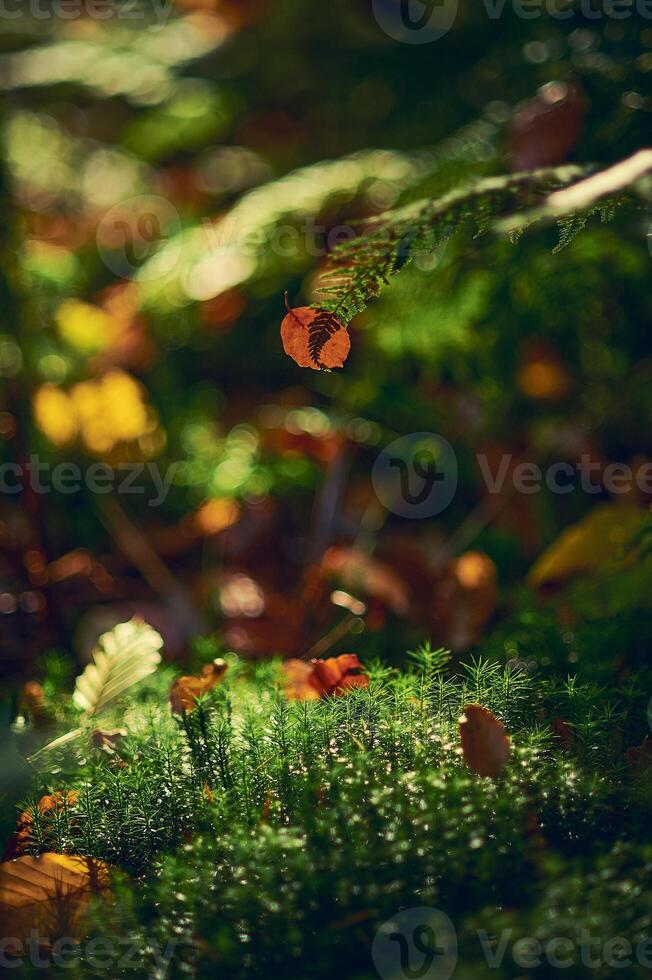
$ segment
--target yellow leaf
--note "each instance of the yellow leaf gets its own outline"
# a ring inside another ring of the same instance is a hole
[[[642,510],[632,505],[607,503],[598,505],[583,519],[565,529],[560,536],[539,558],[529,573],[528,581],[531,586],[538,588],[562,582],[572,577],[595,570],[609,560],[624,557],[626,546],[630,543],[641,526],[645,514]]]
[[[37,941],[45,947],[58,938],[68,937],[77,941],[83,936],[84,926],[83,922],[90,896],[107,888],[110,882],[110,867],[106,863],[83,857],[48,853],[37,857],[25,856],[0,864],[0,913],[3,937],[14,938],[21,941],[28,937],[32,929],[37,930]]]

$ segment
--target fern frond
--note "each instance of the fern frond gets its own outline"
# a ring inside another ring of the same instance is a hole
[[[566,222],[573,219],[578,220],[580,215],[590,216],[599,212],[603,222],[611,221],[618,207],[629,198],[637,198],[649,201],[652,196],[652,149],[644,149],[610,167],[597,172],[552,193],[536,208],[510,217],[498,225],[499,231],[514,232],[540,221],[551,221]]]
[[[359,236],[340,245],[332,254],[317,291],[325,297],[318,305],[334,314],[345,325],[377,296],[393,276],[418,254],[435,252],[456,231],[469,222],[474,223],[476,239],[491,229],[508,233],[514,241],[531,225],[541,220],[558,221],[560,236],[555,253],[568,246],[593,215],[599,213],[603,222],[611,220],[617,208],[629,194],[649,197],[652,150],[642,150],[633,156],[606,170],[587,177],[580,167],[568,166],[482,179],[432,200],[420,200],[368,220]]]
[[[475,224],[477,234],[484,234],[499,215],[519,210],[530,210],[554,189],[569,183],[583,173],[577,166],[566,166],[531,172],[484,178],[450,192],[432,201],[421,200],[368,220],[360,236],[341,244],[333,253],[318,290],[325,298],[318,306],[331,311],[343,324],[347,323],[369,303],[399,270],[418,254],[435,252],[456,231],[469,221]]]
[[[173,305],[172,298],[210,299],[236,285],[272,275],[282,282],[288,274],[288,253],[278,249],[279,234],[289,232],[295,236],[298,245],[291,257],[292,272],[296,273],[308,268],[313,260],[313,247],[321,243],[304,241],[305,236],[314,234],[313,220],[323,218],[327,226],[332,206],[337,211],[346,200],[347,206],[369,208],[368,192],[380,181],[389,186],[401,202],[438,196],[461,182],[485,175],[497,158],[499,128],[487,119],[480,119],[458,131],[433,148],[410,154],[380,149],[359,151],[337,160],[326,160],[300,168],[245,193],[226,215],[216,220],[207,219],[172,236],[141,269],[138,275],[143,305],[163,307]]]

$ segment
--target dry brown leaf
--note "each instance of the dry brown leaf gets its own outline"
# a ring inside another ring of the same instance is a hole
[[[299,366],[317,370],[342,367],[350,351],[350,338],[347,330],[329,311],[316,309],[309,307],[290,308],[281,325],[281,334],[284,350]]]
[[[197,698],[215,688],[223,679],[228,668],[227,662],[220,658],[203,667],[199,676],[190,675],[180,677],[173,683],[170,693],[170,703],[174,714],[180,714],[185,711],[190,713],[196,706]]]
[[[356,654],[344,654],[322,660],[316,659],[308,662],[296,659],[287,660],[282,666],[285,677],[285,693],[289,700],[318,700],[322,697],[330,695],[341,695],[354,687],[368,687],[369,679],[366,675],[358,673],[362,666]]]
[[[0,864],[0,912],[4,935],[22,940],[30,936],[30,930],[37,930],[37,940],[41,946],[49,946],[56,938],[67,937],[80,941],[84,932],[84,916],[91,896],[108,888],[110,881],[110,865],[85,857],[48,853],[38,857],[24,856]]]
[[[2,856],[2,861],[9,861],[21,855],[34,843],[32,814],[27,810],[20,814],[15,831],[6,846]],[[43,796],[37,803],[38,810],[42,815],[53,814],[56,809],[63,807],[74,807],[78,799],[78,793],[72,790],[64,792],[60,791]]]
[[[464,757],[469,769],[480,776],[495,777],[503,770],[509,758],[511,750],[511,742],[503,724],[488,708],[475,704],[470,704],[465,706],[463,715],[459,718],[459,727]]]

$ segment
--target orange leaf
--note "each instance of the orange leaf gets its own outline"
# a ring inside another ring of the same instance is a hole
[[[170,701],[173,713],[180,714],[184,711],[191,712],[196,706],[197,698],[216,687],[223,679],[228,667],[227,663],[219,657],[211,664],[204,666],[199,676],[182,676],[173,683],[170,693]]]
[[[281,323],[281,334],[284,350],[299,366],[318,370],[342,367],[350,351],[350,338],[347,330],[329,311],[303,307],[291,309],[288,306],[288,313]]]
[[[324,696],[344,694],[353,687],[368,687],[369,680],[366,675],[357,673],[362,667],[356,654],[344,654],[323,660],[315,659],[309,662],[292,658],[283,664],[286,697],[291,700],[317,700]]]
[[[465,706],[463,715],[459,718],[459,727],[464,757],[469,769],[480,776],[496,777],[502,770],[509,759],[511,748],[510,739],[503,724],[488,708],[475,704],[470,704]]]
[[[15,831],[7,844],[2,857],[3,861],[11,860],[21,855],[34,843],[33,834],[33,823],[32,814],[28,811],[24,811],[19,817]],[[72,808],[77,803],[78,795],[76,791],[65,791],[43,796],[37,803],[37,809],[42,815],[51,814],[59,807],[67,806]]]
[[[32,929],[37,930],[37,940],[43,945],[50,945],[56,938],[67,937],[79,940],[84,932],[83,919],[91,894],[107,889],[109,882],[110,867],[103,862],[83,857],[49,853],[37,857],[25,856],[0,864],[0,914],[3,925],[3,934],[21,940],[29,936]]]

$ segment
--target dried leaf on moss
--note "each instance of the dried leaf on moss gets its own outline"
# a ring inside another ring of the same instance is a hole
[[[197,698],[213,689],[222,682],[228,668],[227,662],[220,658],[203,667],[199,676],[188,675],[178,678],[173,684],[170,691],[170,702],[172,710],[175,714],[180,714],[185,711],[190,713],[196,706]]]
[[[322,660],[316,659],[308,662],[296,659],[287,660],[282,666],[285,677],[285,693],[289,700],[318,700],[324,696],[344,694],[354,687],[367,687],[370,679],[364,674],[358,673],[362,666],[356,654],[344,654]]]
[[[465,706],[463,715],[459,718],[459,726],[464,758],[469,769],[480,776],[495,777],[503,770],[509,758],[511,750],[511,742],[503,724],[489,709],[477,704],[470,704]]]

